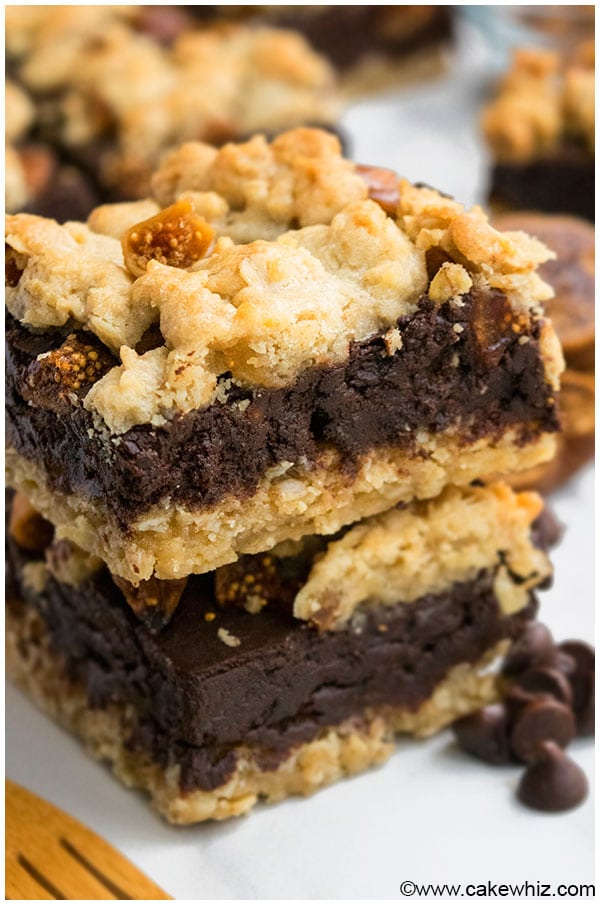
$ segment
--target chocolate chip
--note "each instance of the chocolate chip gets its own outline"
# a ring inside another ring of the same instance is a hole
[[[524,708],[530,704],[536,698],[535,694],[524,690],[518,684],[514,684],[504,695],[504,704],[506,708],[508,717],[509,725],[511,729],[515,722]]]
[[[570,657],[574,663],[574,667],[568,675],[573,693],[573,706],[576,712],[585,706],[589,693],[589,674],[595,671],[595,651],[591,646],[582,641],[568,640],[559,645],[558,650],[563,657]]]
[[[568,679],[576,672],[576,664],[574,659],[569,655],[556,648],[549,664],[550,667],[559,671]]]
[[[581,736],[594,736],[595,732],[595,673],[590,671],[587,675],[587,693],[585,702],[576,714],[577,726],[577,733]]]
[[[554,641],[552,635],[547,627],[541,623],[536,622],[529,625],[525,631],[515,643],[505,658],[503,670],[504,675],[517,675],[526,671],[534,666],[545,665],[551,662],[555,651]]]
[[[516,757],[524,762],[529,762],[535,757],[535,753],[540,743],[547,741],[553,741],[562,748],[566,747],[575,735],[576,728],[574,715],[570,709],[563,704],[548,698],[539,698],[532,701],[524,707],[515,721],[510,738],[511,748]]]
[[[454,722],[452,728],[457,741],[461,748],[479,759],[491,764],[503,764],[511,762],[511,756],[508,738],[508,722],[506,710],[501,704],[494,704],[485,707]]]
[[[585,799],[588,791],[587,778],[579,766],[565,754],[558,745],[551,741],[545,741],[539,745],[535,761],[528,766],[522,777],[517,790],[518,799],[528,807],[547,812],[556,812],[568,810],[577,806]]]
[[[558,520],[548,506],[545,506],[541,513],[532,524],[531,531],[531,538],[534,545],[544,550],[547,550],[555,546],[560,541],[565,527]]]
[[[532,695],[547,695],[570,707],[573,697],[570,682],[561,671],[547,667],[535,667],[520,675],[516,684],[518,688]]]

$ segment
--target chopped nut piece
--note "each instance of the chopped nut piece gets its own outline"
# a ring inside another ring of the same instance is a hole
[[[179,603],[187,584],[187,578],[170,580],[160,580],[153,578],[143,581],[136,587],[126,580],[114,575],[112,580],[122,592],[126,601],[138,618],[145,623],[151,631],[159,631],[168,623]]]
[[[357,165],[357,171],[367,184],[369,192],[369,198],[377,203],[389,214],[395,214],[399,201],[399,180],[397,175],[394,171],[383,168],[372,167],[363,165]]]
[[[131,227],[124,235],[121,241],[126,268],[136,277],[141,276],[145,271],[149,262],[155,260],[167,265],[184,269],[188,268],[196,261],[206,256],[213,242],[214,232],[209,224],[194,213],[191,204],[187,201],[180,201],[146,220]]]
[[[9,534],[21,548],[34,552],[42,552],[52,541],[54,530],[52,526],[31,504],[26,496],[18,491],[13,497],[9,520]]]

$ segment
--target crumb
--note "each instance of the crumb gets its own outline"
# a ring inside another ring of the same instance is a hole
[[[235,647],[240,646],[241,642],[239,638],[232,634],[225,628],[219,628],[217,634],[219,639],[225,644],[230,647]]]

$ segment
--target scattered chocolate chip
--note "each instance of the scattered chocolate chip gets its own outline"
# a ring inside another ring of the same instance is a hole
[[[511,762],[511,755],[508,737],[508,720],[505,708],[500,704],[492,704],[461,718],[453,723],[452,728],[457,741],[461,748],[479,759],[491,764],[503,764]]]
[[[510,743],[513,752],[518,759],[526,763],[532,760],[540,743],[547,741],[553,741],[562,748],[566,747],[575,736],[576,728],[574,715],[570,709],[563,704],[549,698],[538,698],[527,704],[519,714],[514,724],[510,737]]]
[[[532,695],[547,695],[568,706],[572,703],[573,696],[570,682],[561,671],[547,667],[535,667],[520,675],[516,684],[518,688]]]
[[[550,508],[546,505],[531,527],[531,539],[535,546],[544,550],[547,550],[557,545],[563,535],[564,527],[558,520]]]
[[[547,627],[541,623],[535,622],[530,625],[512,647],[505,659],[503,667],[503,674],[510,676],[517,675],[526,671],[535,666],[544,665],[551,663],[555,652],[555,647],[552,635]]]
[[[512,726],[524,708],[537,698],[534,693],[523,690],[518,684],[514,684],[504,695],[504,704],[507,710],[508,717],[510,726]]]
[[[579,805],[586,797],[588,790],[588,784],[585,774],[575,762],[565,755],[559,746],[551,741],[544,741],[538,747],[535,760],[527,767],[518,786],[517,795],[520,801],[527,806],[534,809],[549,812],[566,811]]]
[[[595,672],[589,672],[587,675],[587,694],[585,702],[576,714],[578,736],[595,736]]]
[[[569,655],[556,648],[549,664],[550,667],[559,671],[568,679],[575,673],[576,667],[575,660]]]
[[[572,659],[574,666],[568,676],[573,692],[573,705],[576,712],[584,706],[589,695],[589,674],[595,670],[595,651],[591,646],[582,641],[568,640],[559,645],[558,650],[563,657],[567,656]]]

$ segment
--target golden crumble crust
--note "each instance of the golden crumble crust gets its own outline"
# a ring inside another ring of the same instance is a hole
[[[575,55],[567,58],[553,51],[538,49],[521,49],[514,53],[512,65],[500,85],[497,96],[485,109],[482,120],[484,134],[497,159],[504,162],[520,162],[554,151],[564,140],[575,140],[583,143],[592,155],[595,147],[594,70],[593,42],[586,42]]]
[[[270,142],[260,134],[240,144],[228,144],[218,150],[198,142],[190,142],[166,156],[152,179],[154,198],[164,207],[183,197],[189,199],[198,213],[214,223],[217,231],[240,243],[273,238],[290,228],[329,223],[346,204],[367,199],[368,188],[353,162],[343,158],[338,138],[319,129],[300,128],[285,133]]]
[[[350,528],[341,539],[333,541],[315,562],[306,581],[294,599],[294,616],[312,622],[322,630],[338,629],[370,605],[395,605],[399,600],[409,603],[428,594],[438,594],[454,584],[473,580],[481,570],[498,568],[494,588],[502,613],[511,614],[527,605],[530,590],[551,574],[551,566],[544,552],[535,547],[530,536],[532,524],[544,507],[541,498],[533,493],[516,494],[505,484],[498,483],[486,487],[448,488],[435,500],[415,503],[404,509],[392,509]]]

